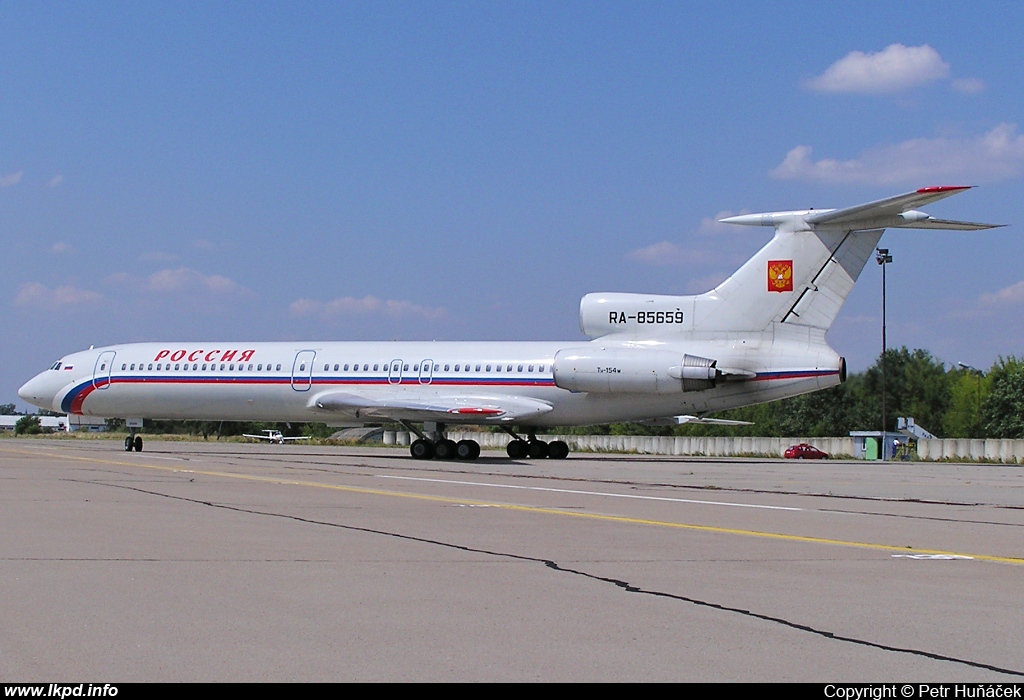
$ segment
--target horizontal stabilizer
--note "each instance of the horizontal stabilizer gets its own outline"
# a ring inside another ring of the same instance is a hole
[[[922,188],[911,192],[843,209],[806,210],[747,214],[725,218],[720,222],[740,225],[777,227],[786,226],[791,230],[810,229],[835,229],[847,231],[893,228],[940,229],[957,230],[982,230],[1001,226],[997,224],[978,223],[936,219],[917,208],[970,189],[968,186],[939,186]]]

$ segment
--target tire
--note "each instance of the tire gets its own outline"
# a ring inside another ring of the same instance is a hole
[[[134,448],[136,452],[143,452],[143,439],[139,436],[134,437]]]
[[[442,460],[452,460],[456,458],[457,445],[453,440],[443,439],[434,444],[434,453],[436,458]]]
[[[548,444],[548,458],[553,459],[565,459],[568,455],[570,451],[569,447],[567,443],[559,440],[560,441],[553,441]]]
[[[124,451],[128,452],[132,451],[134,447],[134,442],[132,436],[127,436],[124,441]]]
[[[528,454],[530,459],[543,459],[548,457],[548,445],[546,442],[539,440],[533,440],[528,443]]]
[[[461,440],[456,444],[455,451],[455,457],[460,460],[475,460],[479,456],[480,450],[480,446],[476,441],[470,440]]]
[[[427,440],[421,438],[413,442],[410,447],[410,453],[414,459],[427,460],[433,458],[435,452],[433,443]]]
[[[528,446],[526,441],[518,439],[509,442],[506,450],[508,457],[512,459],[522,459],[526,457],[528,453]]]

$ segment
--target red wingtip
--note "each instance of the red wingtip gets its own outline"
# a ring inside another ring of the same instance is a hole
[[[969,189],[973,186],[934,186],[930,187],[919,188],[916,192],[922,194],[955,191]]]

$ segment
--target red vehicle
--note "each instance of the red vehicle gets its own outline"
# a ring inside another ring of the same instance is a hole
[[[784,456],[788,459],[828,459],[829,455],[822,451],[807,443],[802,443],[797,445],[792,446],[785,451]]]

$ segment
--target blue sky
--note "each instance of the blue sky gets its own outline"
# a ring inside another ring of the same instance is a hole
[[[694,294],[715,285],[768,239],[769,230],[715,225],[716,217],[748,211],[847,206],[929,185],[974,184],[980,188],[928,208],[934,216],[1011,224],[990,233],[889,231],[889,343],[929,349],[943,361],[987,367],[1000,355],[1024,354],[1024,257],[1019,243],[1024,165],[1024,53],[1020,40],[1024,6],[1001,4],[822,3],[712,3],[354,3],[2,4],[0,10],[0,402],[16,401],[18,385],[65,353],[93,345],[145,340],[578,339],[578,299],[591,290]],[[855,371],[870,365],[880,349],[880,270],[871,263],[828,337]]]

